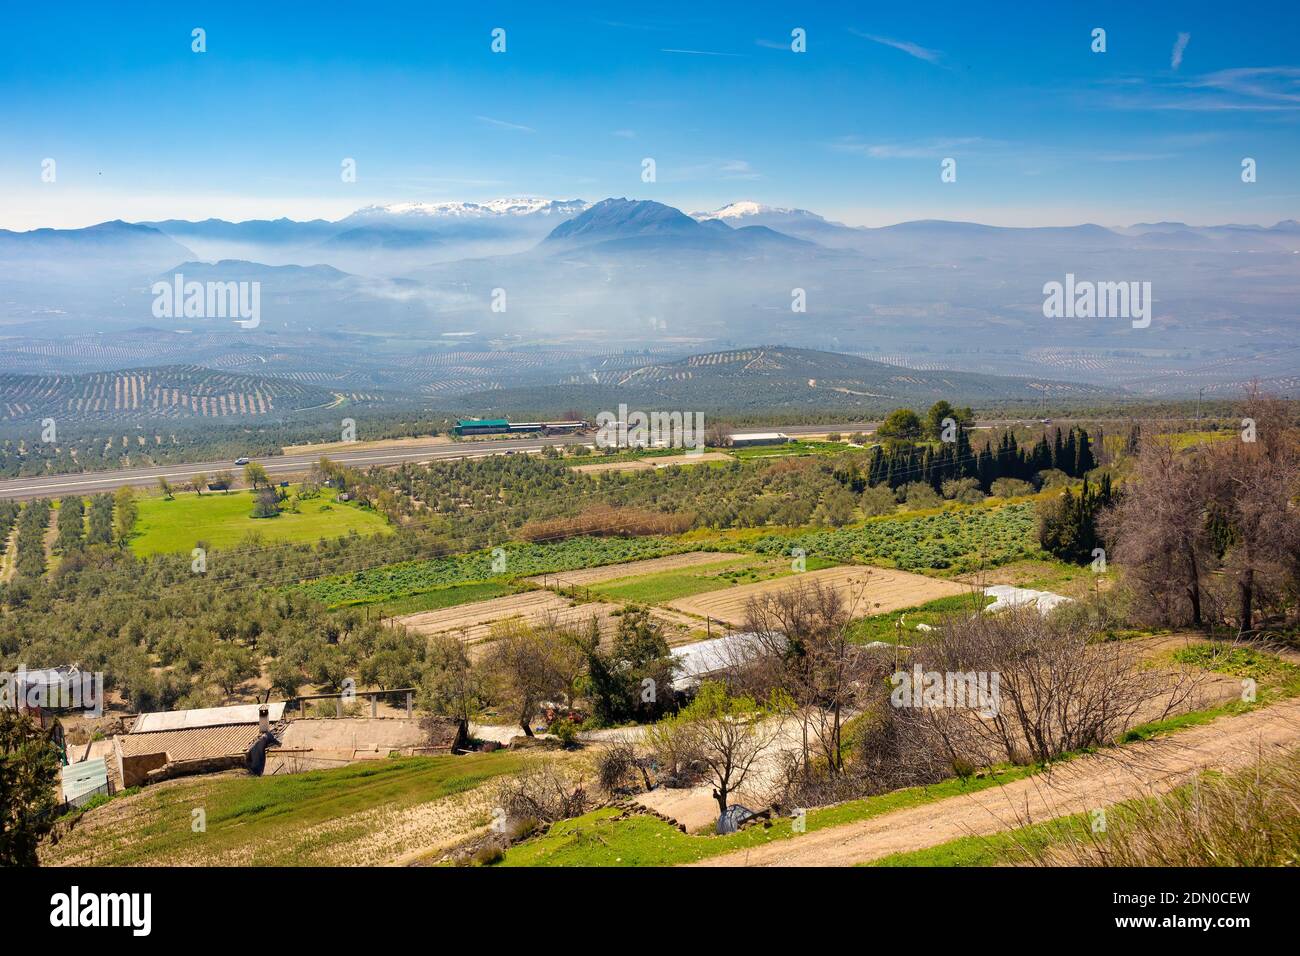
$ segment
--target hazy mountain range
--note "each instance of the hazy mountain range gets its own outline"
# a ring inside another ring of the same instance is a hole
[[[1284,390],[1293,386],[1300,363],[1300,324],[1293,306],[1300,281],[1300,224],[1195,226],[1162,221],[1113,229],[1091,224],[1045,228],[1008,228],[949,221],[914,221],[881,228],[850,227],[802,209],[781,209],[745,200],[691,215],[655,201],[612,198],[600,201],[505,199],[482,203],[403,203],[366,207],[336,222],[294,220],[111,222],[77,230],[0,231],[0,334],[53,339],[157,325],[150,286],[181,273],[190,281],[257,281],[261,285],[262,323],[256,330],[239,329],[226,318],[168,319],[171,329],[225,335],[242,344],[364,335],[401,355],[427,350],[535,347],[598,353],[643,348],[686,354],[771,343],[855,353],[925,370],[1037,376],[1168,392],[1258,377]],[[1125,318],[1045,319],[1043,286],[1070,274],[1081,280],[1150,282],[1155,306],[1151,326],[1136,329]]]

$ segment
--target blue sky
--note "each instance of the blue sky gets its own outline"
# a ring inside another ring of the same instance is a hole
[[[807,208],[853,224],[879,225],[914,218],[951,218],[1017,225],[1178,219],[1196,223],[1271,222],[1300,215],[1300,13],[1293,3],[823,4],[810,14],[807,4],[562,4],[320,3],[12,4],[0,36],[0,227],[79,226],[111,218],[339,217],[369,202],[475,200],[517,195],[596,199],[611,195],[658,199],[692,212],[740,199]],[[357,160],[358,181],[343,184],[338,171],[345,156]],[[1258,161],[1258,182],[1241,183],[1242,157]],[[940,161],[957,159],[957,182],[940,182]],[[790,51],[791,29],[806,29],[807,53]],[[190,52],[194,27],[207,30],[207,53]],[[491,53],[491,30],[506,29],[506,53]],[[656,159],[657,183],[640,181],[644,157]],[[41,183],[41,161],[56,160],[57,182]],[[1090,51],[1095,27],[1106,29],[1106,53]]]

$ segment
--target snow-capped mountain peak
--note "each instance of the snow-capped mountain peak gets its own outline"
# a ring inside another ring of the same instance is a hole
[[[779,210],[751,200],[743,200],[728,204],[711,213],[692,213],[695,218],[735,219],[770,212],[785,212],[789,210],[779,209]]]
[[[793,208],[773,207],[751,200],[740,200],[728,204],[711,212],[692,212],[691,217],[700,220],[714,219],[723,220],[741,220],[764,216],[795,216],[821,219],[817,215],[806,210]]]
[[[368,206],[356,211],[350,218],[398,217],[409,219],[431,218],[478,219],[502,216],[555,215],[571,215],[585,210],[590,205],[583,200],[553,200],[529,197],[495,199],[481,203],[457,201],[431,203],[427,202],[403,202]]]

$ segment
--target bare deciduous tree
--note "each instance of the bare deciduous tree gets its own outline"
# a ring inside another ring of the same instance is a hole
[[[997,706],[989,713],[961,706],[895,708],[900,719],[924,742],[966,765],[983,766],[1003,760],[1047,762],[1063,754],[1109,743],[1137,723],[1162,719],[1184,707],[1204,678],[1191,668],[1149,666],[1139,647],[1127,641],[1101,641],[1081,616],[1040,614],[1032,607],[996,613],[953,617],[945,622],[932,639],[914,650],[913,665],[923,671],[949,675],[981,672],[997,676]]]
[[[1143,599],[1143,615],[1154,623],[1202,625],[1206,618],[1203,610],[1204,576],[1212,570],[1214,558],[1207,514],[1208,482],[1197,456],[1178,452],[1171,441],[1154,438],[1144,444],[1116,506],[1101,517],[1102,539],[1111,542],[1112,558],[1126,567],[1130,583]]]
[[[806,771],[811,765],[814,744],[830,773],[843,770],[842,729],[846,711],[853,709],[861,691],[866,661],[862,648],[849,640],[850,624],[863,602],[861,594],[851,603],[837,591],[814,583],[775,593],[769,593],[750,601],[745,619],[748,642],[743,655],[730,666],[730,682],[764,698],[777,689],[789,695],[802,732],[803,765]]]

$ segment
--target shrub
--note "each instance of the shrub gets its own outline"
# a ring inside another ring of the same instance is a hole
[[[879,484],[865,489],[861,496],[860,505],[865,516],[870,517],[892,514],[897,510],[897,501],[892,490],[887,485]]]
[[[548,726],[547,732],[558,738],[564,748],[570,749],[578,745],[578,738],[579,726],[567,718],[558,718]]]
[[[596,765],[597,783],[603,791],[610,796],[644,787],[647,791],[651,788],[647,770],[647,760],[637,757],[634,745],[625,741],[616,741],[603,748],[597,759]]]
[[[991,483],[990,493],[996,497],[1007,498],[1026,495],[1034,493],[1034,487],[1029,482],[1018,479],[1006,478],[1000,478]]]
[[[965,504],[976,504],[984,500],[984,495],[979,486],[978,480],[974,478],[963,478],[946,480],[942,484],[942,493],[945,498]]]
[[[900,487],[897,493],[900,501],[905,502],[910,508],[924,508],[937,507],[941,502],[940,497],[927,482],[911,482]]]
[[[590,809],[590,800],[582,783],[552,760],[538,760],[516,775],[506,778],[497,784],[495,794],[498,806],[505,812],[507,819],[516,822],[530,820],[549,823],[581,815]]]

